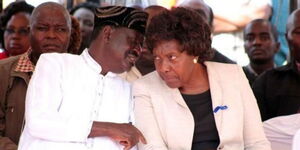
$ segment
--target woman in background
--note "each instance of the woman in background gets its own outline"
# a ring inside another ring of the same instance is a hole
[[[30,16],[34,8],[34,7],[28,4],[24,1],[20,1],[16,2],[13,2],[4,9],[1,16],[1,28],[4,29],[4,45],[5,53],[9,56],[13,56],[25,53],[29,48],[30,47],[29,38],[29,34],[30,30],[29,28]]]

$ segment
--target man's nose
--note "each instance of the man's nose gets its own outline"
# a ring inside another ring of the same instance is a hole
[[[56,38],[56,34],[54,30],[55,29],[49,29],[47,33],[46,33],[48,38]]]
[[[258,37],[256,37],[253,42],[253,45],[260,45],[261,43],[261,39]]]

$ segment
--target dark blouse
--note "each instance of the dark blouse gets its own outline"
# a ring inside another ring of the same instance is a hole
[[[193,139],[192,150],[216,150],[219,144],[219,137],[215,122],[214,115],[213,116],[212,102],[211,97],[210,90],[200,94],[194,95],[190,95],[182,94],[183,98],[188,106],[193,115],[195,123],[195,126]]]

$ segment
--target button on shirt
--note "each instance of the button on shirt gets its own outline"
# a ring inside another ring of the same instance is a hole
[[[132,107],[130,91],[130,84],[123,80],[115,74],[110,72],[104,76],[100,74],[101,70],[101,66],[91,58],[86,49],[81,56],[66,54],[43,54],[38,62],[29,85],[26,101],[26,123],[25,128],[22,134],[19,146],[19,150],[51,150],[55,149],[60,150],[95,150],[103,149],[116,150],[123,149],[123,146],[106,137],[87,138],[90,132],[93,122],[97,121],[121,123],[129,123],[130,119]]]

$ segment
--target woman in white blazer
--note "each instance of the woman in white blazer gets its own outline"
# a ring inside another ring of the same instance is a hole
[[[171,150],[214,150],[218,149],[231,150],[271,150],[270,145],[264,134],[258,108],[254,97],[247,80],[241,68],[237,65],[216,63],[207,61],[211,56],[211,34],[210,29],[205,20],[195,11],[184,8],[178,7],[162,13],[156,16],[152,19],[147,31],[146,38],[146,42],[149,50],[153,52],[156,70],[133,83],[133,95],[135,103],[134,109],[136,120],[136,125],[146,137],[147,144],[140,144],[138,149]]]

